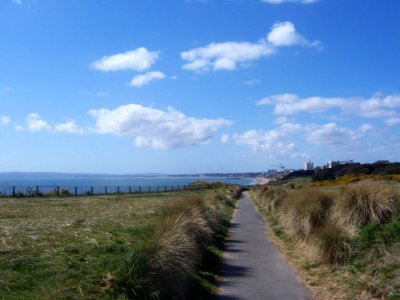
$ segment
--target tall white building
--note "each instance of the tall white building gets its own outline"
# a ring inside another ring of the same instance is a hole
[[[314,169],[313,162],[309,161],[306,161],[304,165],[304,170],[312,170]]]

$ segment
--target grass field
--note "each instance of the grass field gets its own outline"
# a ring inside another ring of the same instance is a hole
[[[187,191],[153,194],[115,195],[85,197],[47,198],[0,198],[0,299],[126,299],[124,293],[110,292],[109,285],[114,279],[113,275],[119,272],[124,265],[134,245],[145,239],[149,228],[157,222],[166,204],[177,199],[207,198],[212,199],[228,196],[226,189],[208,189],[199,191]]]

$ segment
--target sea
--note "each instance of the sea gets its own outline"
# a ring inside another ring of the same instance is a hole
[[[108,175],[86,174],[71,174],[49,173],[0,173],[0,187],[13,186],[93,186],[153,186],[183,186],[198,180],[203,180],[209,182],[219,181],[225,183],[244,185],[250,185],[256,182],[255,178],[231,177],[215,177],[193,176],[144,175]]]

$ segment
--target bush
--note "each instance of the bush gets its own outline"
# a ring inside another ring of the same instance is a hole
[[[279,208],[286,197],[287,196],[287,192],[284,188],[280,187],[260,186],[252,188],[251,193],[253,199],[259,208],[267,212],[271,212],[275,211]]]
[[[313,237],[313,241],[319,248],[322,259],[327,262],[333,264],[342,263],[351,251],[351,236],[342,226],[337,223],[329,221],[330,222],[325,223],[324,226],[317,230]]]
[[[301,239],[308,238],[314,230],[324,225],[330,208],[332,203],[332,199],[330,195],[316,188],[308,188],[306,189],[294,191],[288,195],[279,211],[279,218],[281,223],[288,232],[294,236]]]
[[[137,243],[131,253],[121,273],[119,284],[125,291],[129,298],[140,299],[157,299],[161,298],[176,299],[185,299],[191,276],[200,261],[205,250],[222,224],[223,217],[218,208],[218,203],[214,200],[207,201],[196,198],[180,199],[175,200],[164,208],[156,225],[149,229],[148,238]]]
[[[382,224],[388,222],[396,211],[398,210],[399,200],[400,199],[399,194],[395,189],[381,183],[373,183],[367,184],[365,183],[346,187],[342,190],[335,202],[333,209],[334,218],[343,220],[345,223],[353,225],[360,226],[370,223]]]

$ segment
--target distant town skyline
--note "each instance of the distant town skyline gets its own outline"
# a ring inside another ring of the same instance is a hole
[[[179,0],[97,1],[3,0],[0,4],[0,135],[2,139],[0,150],[0,171],[130,174],[139,173],[199,173],[260,172],[281,164],[290,169],[303,169],[305,161],[311,160],[315,166],[325,164],[327,160],[346,160],[350,158],[363,163],[381,160],[400,161],[400,38],[399,1],[352,0],[286,1],[252,0]]]

